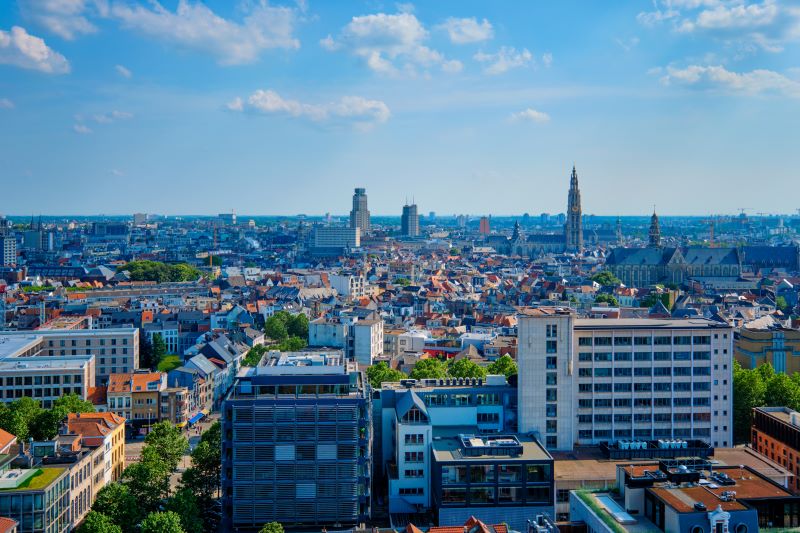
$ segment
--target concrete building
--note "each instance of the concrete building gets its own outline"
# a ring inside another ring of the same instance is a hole
[[[91,355],[61,356],[41,356],[43,341],[41,336],[28,333],[23,335],[0,336],[0,401],[9,402],[22,397],[29,397],[40,401],[45,408],[49,408],[55,400],[65,394],[74,393],[87,400],[89,390],[95,386],[95,358]]]
[[[313,528],[354,525],[368,520],[371,510],[372,434],[370,394],[363,374],[339,355],[323,352],[286,353],[266,356],[256,367],[242,369],[233,389],[223,404],[222,427],[223,442],[222,453],[223,530],[258,531],[266,522],[277,521],[288,527]]]
[[[702,319],[672,320],[637,319],[578,319],[571,310],[559,308],[527,309],[519,315],[519,396],[520,432],[539,435],[549,450],[570,450],[576,445],[635,442],[637,446],[669,446],[658,440],[700,440],[714,447],[726,447],[732,445],[732,373],[733,329],[726,324]]]
[[[350,227],[360,229],[362,233],[368,232],[370,229],[370,213],[368,209],[368,202],[365,188],[356,188],[354,192],[352,204],[352,209],[350,213]]]
[[[380,319],[360,319],[355,316],[339,316],[328,318],[320,318],[309,322],[309,330],[308,345],[314,347],[322,347],[341,348],[346,358],[364,366],[369,366],[373,363],[374,359],[383,355],[384,343],[384,322]]]
[[[401,220],[401,234],[406,237],[418,237],[420,233],[418,209],[416,204],[403,205]]]
[[[336,227],[314,226],[311,232],[309,246],[309,250],[312,255],[320,256],[331,255],[340,255],[345,254],[352,250],[360,247],[362,231],[359,227]]]
[[[17,262],[17,243],[15,237],[6,235],[0,235],[0,266],[15,266]]]
[[[112,374],[109,379],[107,394],[107,399],[109,411],[123,418],[136,429],[147,428],[152,424],[161,420],[161,412],[160,407],[161,393],[166,387],[166,374],[158,372],[135,372],[123,374]]]
[[[25,469],[6,469],[0,472],[0,515],[18,521],[18,533],[36,533],[45,532],[60,533],[70,531],[75,527],[71,518],[70,469],[62,467],[44,467]],[[24,506],[22,502],[30,502]]]
[[[97,385],[106,385],[109,374],[131,372],[139,367],[139,331],[135,328],[110,328],[101,330],[89,329],[41,329],[30,332],[8,331],[0,332],[0,343],[5,338],[34,335],[42,340],[42,344],[33,355],[67,357],[86,355],[94,355]]]
[[[96,488],[92,495],[92,502],[99,488],[108,484],[119,480],[125,467],[125,419],[112,413],[69,413],[65,427],[66,433],[80,436],[82,440],[82,445],[91,448],[98,448],[102,450],[102,468],[95,468],[96,478],[94,484]]]

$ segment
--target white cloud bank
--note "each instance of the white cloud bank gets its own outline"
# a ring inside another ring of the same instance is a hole
[[[466,44],[485,41],[493,38],[494,33],[491,23],[485,18],[479,23],[476,18],[455,18],[451,17],[437,27],[446,31],[451,42],[455,44]]]
[[[519,112],[513,113],[510,117],[511,120],[515,122],[523,122],[546,123],[550,121],[550,116],[546,113],[531,108],[527,108]]]
[[[747,95],[776,94],[800,99],[800,81],[793,79],[774,71],[762,69],[739,73],[728,70],[722,66],[713,66],[691,65],[684,68],[667,67],[666,74],[661,77],[661,82],[666,85],[678,85],[712,89],[720,89],[729,92]]]
[[[70,64],[64,56],[47,46],[44,40],[30,34],[23,27],[15,26],[9,31],[0,30],[0,63],[50,74],[67,74],[70,70]]]

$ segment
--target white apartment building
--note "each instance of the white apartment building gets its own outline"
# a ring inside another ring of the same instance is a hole
[[[311,247],[316,249],[335,248],[360,248],[361,229],[357,227],[335,227],[315,226],[312,231],[311,240]]]
[[[15,237],[6,235],[7,236],[0,235],[0,266],[12,266],[17,264],[17,243]]]
[[[352,298],[363,298],[366,294],[366,280],[364,276],[359,274],[351,274],[344,273],[340,274],[333,274],[329,275],[329,280],[331,288],[335,289],[340,295]]]
[[[330,318],[320,318],[309,322],[308,346],[341,348],[348,359],[356,361],[359,365],[370,366],[375,358],[383,355],[384,345],[384,322],[379,319],[360,319],[356,316],[341,316]]]
[[[106,329],[68,329],[36,330],[32,332],[18,332],[14,331],[0,332],[0,338],[11,338],[22,335],[34,335],[43,339],[43,343],[40,352],[35,355],[68,357],[84,355],[94,355],[94,367],[98,385],[106,385],[109,374],[131,372],[139,367],[139,330],[135,328],[110,328]]]
[[[519,317],[519,431],[536,433],[548,449],[569,450],[578,445],[696,438],[716,447],[732,446],[732,396],[733,330],[726,324],[704,319],[670,320],[640,319],[578,319],[569,309],[555,308],[526,309]]]

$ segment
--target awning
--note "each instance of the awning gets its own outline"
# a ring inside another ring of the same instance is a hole
[[[177,424],[176,427],[181,428],[182,428],[187,425],[187,422],[184,421]]]
[[[197,422],[205,416],[202,412],[198,412],[198,413],[191,417],[188,421],[189,424],[193,424]]]
[[[209,414],[209,410],[208,409],[204,409],[200,411],[205,415],[208,415]]]

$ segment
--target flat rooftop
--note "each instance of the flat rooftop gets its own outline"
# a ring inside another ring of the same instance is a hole
[[[704,328],[719,329],[731,329],[731,326],[719,322],[701,318],[679,319],[653,319],[645,318],[639,319],[635,318],[603,319],[582,318],[575,320],[575,330],[594,330],[598,329],[602,330],[621,329],[700,329]]]
[[[472,461],[484,463],[491,462],[502,462],[511,460],[540,461],[552,460],[552,458],[539,442],[527,436],[522,435],[504,436],[471,435],[467,436],[462,435],[455,437],[435,437],[432,442],[433,456],[439,462],[459,462]],[[503,447],[498,441],[493,444],[488,440],[499,438],[504,440],[510,438],[516,439],[515,446]],[[505,449],[514,449],[522,452],[518,454],[501,454],[488,452],[498,452]],[[465,438],[474,448],[468,456],[465,452]],[[487,453],[475,455],[475,449],[485,449]],[[481,444],[490,444],[482,448]]]
[[[43,356],[19,358],[11,358],[0,361],[0,372],[19,372],[26,373],[32,371],[52,369],[65,370],[82,370],[94,359],[94,355],[73,355],[69,356]]]
[[[381,389],[388,390],[413,390],[417,392],[430,392],[447,388],[482,387],[507,387],[509,386],[505,376],[499,375],[488,375],[485,379],[469,378],[448,378],[436,379],[432,378],[416,380],[406,379],[395,382],[385,382],[381,384]]]
[[[785,423],[796,427],[800,427],[800,413],[787,407],[758,407],[757,410],[761,412],[769,415]]]
[[[24,334],[10,335],[0,335],[0,360],[8,358],[14,357],[21,352],[33,347],[42,340],[42,336],[40,335],[29,333]]]

